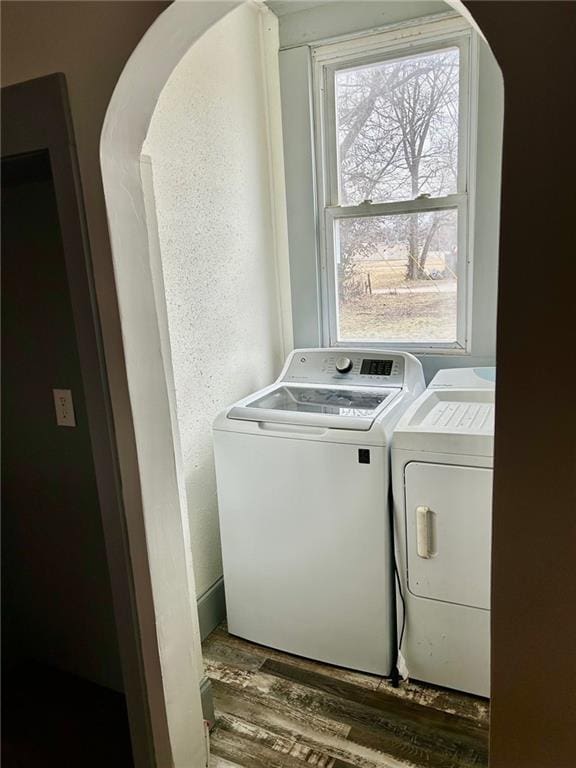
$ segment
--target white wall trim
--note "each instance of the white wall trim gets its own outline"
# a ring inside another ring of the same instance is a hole
[[[356,52],[363,57],[370,54],[373,49],[380,50],[382,46],[382,36],[386,36],[386,46],[390,51],[395,48],[403,49],[411,45],[418,45],[421,38],[428,40],[432,35],[436,41],[442,40],[443,36],[451,37],[462,32],[469,32],[470,28],[460,15],[453,12],[447,12],[407,20],[391,24],[373,27],[368,30],[352,33],[348,35],[337,36],[321,39],[310,44],[315,50],[315,57],[317,61],[327,62],[333,59],[339,59],[345,54],[352,54]]]
[[[275,246],[275,272],[277,285],[279,324],[282,341],[283,360],[294,347],[289,255],[288,250],[288,230],[282,135],[282,120],[280,90],[280,78],[278,54],[279,49],[278,20],[262,1],[257,4],[260,11],[260,21],[261,54],[265,96],[269,163],[270,171],[270,193],[273,206],[273,227]]]
[[[179,499],[182,512],[183,525],[182,530],[190,604],[193,613],[196,605],[194,576],[189,524],[187,520],[187,501],[180,436],[177,417],[176,387],[174,377],[164,281],[154,188],[153,168],[151,160],[147,155],[141,155],[141,165],[140,170],[148,236],[151,272],[160,339],[162,360],[166,379],[168,403],[174,447],[174,457]],[[204,672],[201,653],[196,653],[194,659],[198,678],[202,679]]]
[[[224,585],[223,577],[221,577],[201,595],[197,598],[197,605],[202,642],[226,619],[226,609]]]

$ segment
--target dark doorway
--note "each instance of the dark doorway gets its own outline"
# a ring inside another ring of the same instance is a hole
[[[48,147],[12,155],[3,150],[2,165],[2,622],[2,763],[9,768],[26,768],[39,765],[132,766],[129,727],[125,701],[101,514],[101,506],[85,389],[86,373],[82,365],[69,278],[70,257],[79,259],[78,269],[86,269],[82,249],[73,254],[64,245],[61,209]],[[74,426],[57,425],[53,389],[70,390],[73,400]],[[8,121],[14,127],[14,113]]]
[[[114,686],[121,685],[117,648],[109,647],[114,641],[114,619],[83,388],[53,183],[48,151],[2,160],[2,470],[4,623],[3,643],[6,658],[33,658]],[[53,396],[54,387],[72,391],[76,426],[70,429],[56,424]],[[102,669],[102,655],[110,668],[116,661],[116,669]]]

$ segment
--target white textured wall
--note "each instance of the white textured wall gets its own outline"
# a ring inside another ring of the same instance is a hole
[[[192,552],[198,596],[222,575],[211,430],[212,422],[219,410],[249,392],[269,383],[277,374],[283,358],[281,318],[277,259],[284,226],[278,212],[282,208],[273,190],[281,188],[273,173],[281,138],[273,138],[277,121],[268,97],[270,72],[265,77],[263,63],[276,39],[277,30],[273,15],[247,4],[234,11],[202,37],[177,67],[159,98],[143,151],[151,158],[174,375],[178,419],[189,516]]]

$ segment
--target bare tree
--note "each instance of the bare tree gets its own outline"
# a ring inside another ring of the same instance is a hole
[[[447,49],[338,73],[336,83],[341,196],[343,204],[357,204],[365,200],[382,201],[415,199],[421,196],[441,196],[456,191],[458,138],[458,49]],[[411,280],[427,276],[426,261],[432,245],[442,229],[451,219],[450,215],[438,212],[433,214],[409,214],[391,217],[397,231],[380,217],[372,217],[356,229],[350,228],[341,256],[348,260],[365,255],[370,242],[375,243],[385,235],[395,241],[404,240],[407,254],[406,278]]]

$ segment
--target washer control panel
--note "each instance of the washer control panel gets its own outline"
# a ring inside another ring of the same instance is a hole
[[[402,387],[404,382],[404,356],[393,352],[349,349],[329,348],[328,349],[296,350],[291,354],[282,377],[283,381],[325,383],[344,383],[360,386],[369,386]]]

